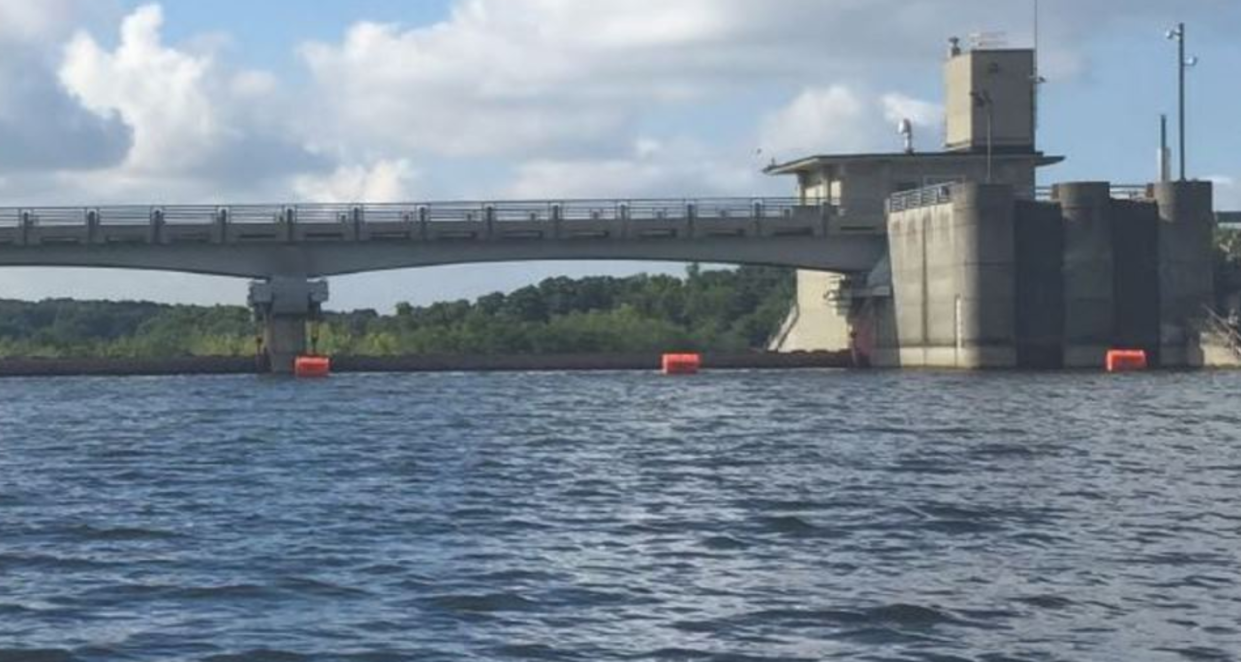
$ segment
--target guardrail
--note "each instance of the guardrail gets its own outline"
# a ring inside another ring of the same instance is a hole
[[[1150,192],[1147,185],[1129,184],[1117,184],[1111,186],[1110,190],[1112,198],[1126,200],[1141,200],[1150,198]],[[1035,188],[1035,196],[1038,201],[1053,201],[1054,186],[1039,186]]]
[[[887,204],[889,212],[899,212],[943,204],[952,201],[952,184],[942,184],[895,193],[890,197]]]
[[[1241,211],[1235,212],[1217,212],[1216,215],[1217,224],[1224,226],[1241,226]]]
[[[792,216],[797,209],[830,207],[820,200],[805,201],[795,198],[703,198],[699,199],[641,199],[529,201],[324,204],[190,205],[127,205],[87,207],[41,206],[0,208],[0,227],[193,226],[398,223],[403,222],[459,222],[486,221],[499,223],[520,221],[651,220],[720,220],[733,218],[772,219]]]

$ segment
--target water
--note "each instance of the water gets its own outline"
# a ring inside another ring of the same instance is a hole
[[[0,380],[0,661],[603,660],[1232,660],[1241,652],[1241,442],[1240,374],[1175,374],[1136,376],[781,372],[709,374],[682,380],[634,374],[350,376],[314,383],[225,378]]]

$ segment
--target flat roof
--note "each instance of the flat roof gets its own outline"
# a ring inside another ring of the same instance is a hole
[[[956,152],[872,153],[810,156],[783,164],[775,163],[765,168],[763,172],[770,175],[794,174],[828,165],[885,161],[956,160],[987,159],[987,153],[974,151],[960,151]],[[994,160],[1033,160],[1036,166],[1047,166],[1063,162],[1066,157],[1060,156],[1050,156],[1040,152],[997,150],[993,155]]]

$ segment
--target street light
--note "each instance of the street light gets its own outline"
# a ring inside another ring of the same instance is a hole
[[[986,182],[989,184],[993,182],[993,137],[994,103],[989,91],[985,90],[979,92],[975,91],[970,93],[976,108],[984,108],[986,112]]]
[[[1178,91],[1179,113],[1179,142],[1180,180],[1184,182],[1187,178],[1186,171],[1186,70],[1198,65],[1198,57],[1186,57],[1186,28],[1184,23],[1179,23],[1176,28],[1168,31],[1166,35],[1167,39],[1176,41],[1178,45]]]

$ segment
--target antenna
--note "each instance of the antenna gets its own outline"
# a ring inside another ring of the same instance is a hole
[[[1040,101],[1040,92],[1041,86],[1048,81],[1040,73],[1040,43],[1041,11],[1040,0],[1033,0],[1033,65],[1032,82],[1033,86],[1032,95],[1032,115],[1031,119],[1033,127],[1032,135],[1036,135],[1039,127]]]

